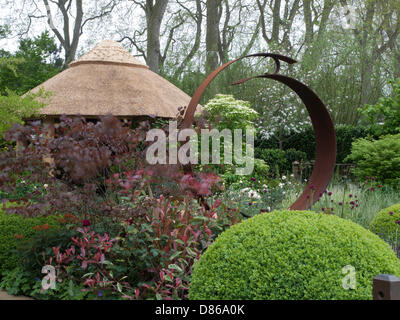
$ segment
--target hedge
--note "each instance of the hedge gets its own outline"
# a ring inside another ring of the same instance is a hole
[[[344,159],[351,153],[352,142],[360,138],[367,137],[370,133],[369,129],[363,126],[356,126],[342,125],[336,127],[337,145],[337,163],[343,163]],[[314,160],[315,156],[315,137],[313,128],[310,126],[305,128],[302,132],[289,135],[283,137],[283,145],[282,143],[283,150],[294,149],[306,153],[308,160]],[[278,141],[274,136],[269,139],[264,139],[260,137],[257,137],[255,143],[255,148],[270,149],[275,149],[280,147]]]

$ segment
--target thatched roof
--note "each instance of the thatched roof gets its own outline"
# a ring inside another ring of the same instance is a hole
[[[132,56],[117,42],[106,40],[97,45],[94,49],[70,64],[70,67],[31,91],[36,92],[42,87],[53,94],[50,99],[46,101],[48,105],[41,109],[40,114],[48,116],[73,115],[94,116],[110,114],[120,117],[142,116],[175,117],[178,112],[178,108],[187,106],[191,98],[181,90],[157,74],[151,71],[148,67]]]

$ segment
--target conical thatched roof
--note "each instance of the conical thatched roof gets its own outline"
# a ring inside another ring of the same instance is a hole
[[[181,90],[154,72],[150,71],[148,67],[132,56],[117,42],[106,40],[97,45],[94,49],[70,64],[70,67],[31,91],[36,92],[42,87],[53,94],[50,99],[46,101],[48,105],[41,110],[40,114],[48,116],[73,115],[94,116],[110,114],[120,117],[145,116],[153,116],[174,118],[177,114],[179,107],[186,107],[191,98]]]

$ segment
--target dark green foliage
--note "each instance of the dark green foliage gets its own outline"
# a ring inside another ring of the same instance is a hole
[[[3,277],[0,278],[0,288],[6,290],[8,294],[13,295],[20,295],[26,292],[30,292],[33,285],[35,281],[31,274],[19,266],[14,269],[3,272]]]
[[[400,262],[389,246],[377,236],[353,222],[331,215],[306,211],[277,211],[256,216],[232,227],[220,235],[214,243],[202,256],[199,262],[195,264],[188,298],[193,300],[198,299],[266,300],[271,299],[285,300],[290,299],[350,299],[372,299],[372,279],[378,274],[389,274],[400,275]],[[345,266],[355,267],[356,289],[343,290],[342,282],[346,275],[342,273]]]
[[[293,149],[284,150],[276,149],[266,149],[256,148],[255,153],[256,157],[261,159],[265,161],[271,169],[270,170],[272,175],[278,176],[292,172],[292,165],[294,161],[303,162],[307,161],[307,156],[304,152]]]
[[[380,98],[377,104],[373,105],[367,105],[363,108],[359,109],[360,113],[364,115],[366,118],[373,131],[376,135],[389,134],[393,134],[400,133],[400,77],[397,82],[393,81],[389,81],[389,83],[392,87],[393,91],[391,96]]]
[[[291,148],[292,149],[285,150],[286,167],[283,168],[284,172],[291,172],[292,170],[293,162],[297,161],[298,162],[304,162],[307,160],[307,156],[305,152],[299,151],[295,149]]]
[[[396,135],[389,135],[377,140],[359,139],[352,144],[352,150],[351,155],[346,159],[358,165],[357,166],[354,171],[355,174],[358,178],[363,179],[367,177],[375,177],[377,181],[387,185],[398,186],[400,185],[400,134]]]
[[[280,170],[286,166],[286,164],[285,151],[278,149],[261,149],[259,148],[255,150],[255,156],[265,161],[271,169],[271,174],[275,174],[279,175],[282,171]]]
[[[354,126],[356,127],[348,126],[340,126],[336,128],[337,142],[337,163],[343,163],[347,157],[351,152],[352,143],[358,139],[367,137],[370,133],[370,131],[367,127],[361,126]]]
[[[366,137],[370,133],[368,128],[363,126],[354,126],[342,125],[335,128],[337,139],[337,163],[343,163],[344,159],[350,154],[352,142],[360,138]],[[302,132],[293,134],[284,138],[283,146],[283,150],[294,149],[304,152],[307,156],[307,160],[314,160],[315,156],[315,135],[312,127],[306,127]],[[258,137],[255,142],[256,148],[271,149],[279,148],[278,142],[273,137],[267,140]]]
[[[18,246],[21,243],[34,236],[36,232],[33,228],[38,225],[42,225],[46,224],[53,228],[57,227],[59,225],[55,217],[48,217],[24,218],[21,216],[13,214],[7,215],[0,207],[0,273],[6,270],[12,269],[16,267],[21,263],[14,251]],[[9,207],[16,206],[16,204],[9,203],[5,206]],[[22,235],[22,239],[16,239],[15,235]]]
[[[0,51],[0,58],[2,62],[0,65],[0,94],[7,95],[7,88],[19,94],[23,94],[35,87],[41,84],[61,71],[61,62],[59,58],[59,50],[53,38],[49,36],[48,31],[33,39],[24,39],[20,40],[18,51],[14,55],[5,51]]]
[[[396,204],[388,208],[381,210],[375,217],[371,222],[370,226],[370,230],[379,236],[384,240],[390,243],[394,243],[398,248],[400,245],[400,204]]]

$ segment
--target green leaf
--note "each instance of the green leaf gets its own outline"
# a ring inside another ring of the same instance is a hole
[[[117,288],[120,293],[122,293],[122,285],[119,283],[117,283]]]
[[[178,265],[174,264],[171,264],[167,267],[170,269],[176,270],[180,272],[184,272],[183,271]]]

